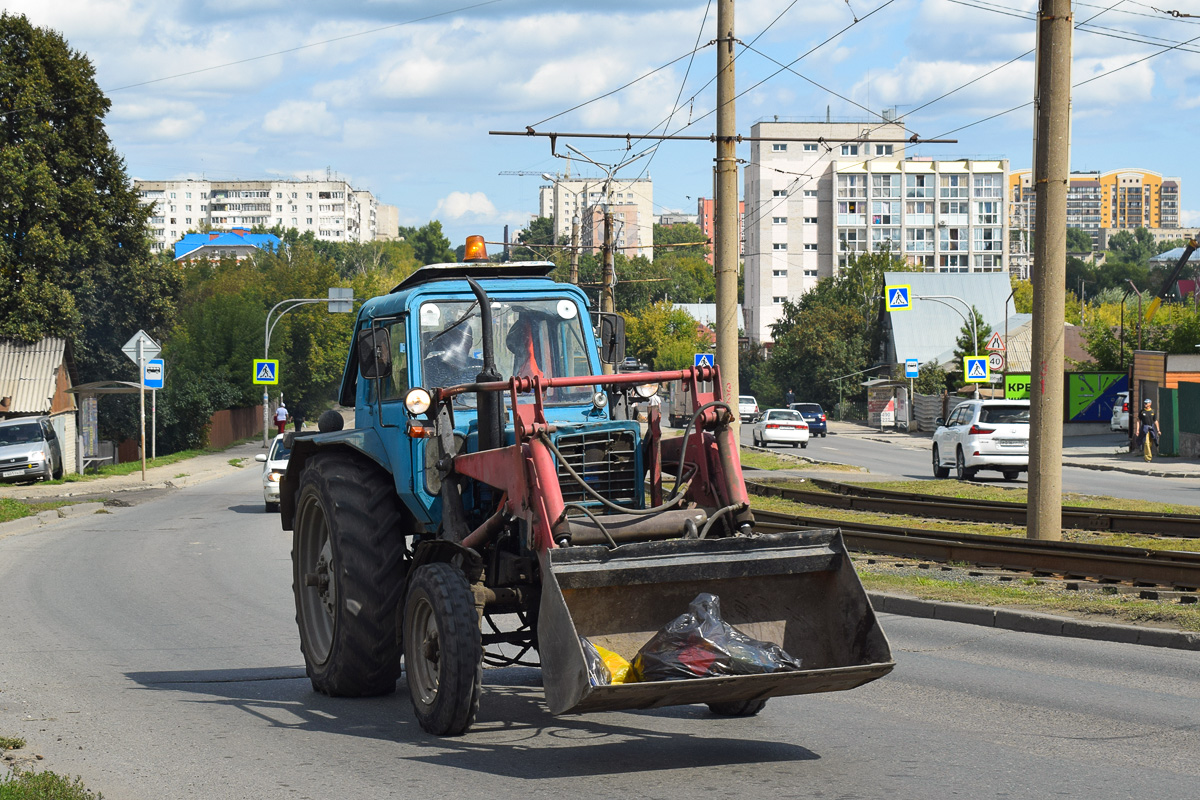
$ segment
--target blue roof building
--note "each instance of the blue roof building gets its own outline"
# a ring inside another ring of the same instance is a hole
[[[246,258],[257,249],[275,250],[282,246],[282,241],[276,235],[250,233],[248,229],[235,228],[230,231],[186,234],[175,246],[175,261],[198,259],[215,259],[232,255],[239,260]]]

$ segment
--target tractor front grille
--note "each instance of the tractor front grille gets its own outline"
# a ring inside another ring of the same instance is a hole
[[[637,473],[636,443],[632,430],[609,430],[561,435],[555,441],[555,445],[571,468],[582,477],[591,488],[611,502],[633,506],[637,505],[639,483]],[[560,462],[557,469],[564,502],[596,503],[564,468]]]

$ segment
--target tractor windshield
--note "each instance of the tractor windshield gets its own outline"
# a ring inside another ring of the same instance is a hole
[[[493,341],[497,369],[505,379],[514,376],[569,377],[593,374],[578,306],[573,299],[541,299],[513,301],[492,301]],[[429,300],[423,303],[419,311],[421,385],[428,389],[474,382],[483,365],[481,322],[478,304],[472,301]],[[546,390],[546,404],[559,405],[588,402],[592,389],[584,387],[557,387]],[[469,393],[455,397],[455,404],[474,408],[475,396]]]

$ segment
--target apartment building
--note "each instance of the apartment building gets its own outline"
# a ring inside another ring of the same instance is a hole
[[[613,244],[615,251],[631,258],[644,251],[652,254],[652,248],[642,246],[648,243],[642,241],[640,237],[642,229],[640,225],[639,208],[635,205],[613,205],[609,207],[612,211],[614,227]],[[605,235],[604,207],[595,205],[584,209],[580,230],[580,244],[585,252],[589,251],[598,255],[603,251]],[[651,224],[649,244],[652,244],[653,228]]]
[[[784,300],[796,300],[823,278],[837,274],[856,256],[886,248],[928,272],[1006,272],[1008,216],[1005,207],[1009,163],[1003,158],[935,159],[905,156],[905,128],[897,122],[760,122],[752,126],[751,160],[745,171],[745,302],[746,334],[753,343],[770,343],[770,326],[778,320]]]
[[[711,241],[715,239],[715,226],[714,217],[715,199],[700,197],[697,204],[697,223],[705,237]],[[739,258],[745,258],[745,200],[738,203]],[[709,264],[715,265],[715,248],[710,248],[706,258]]]
[[[539,216],[552,218],[557,237],[570,238],[572,219],[578,215],[581,226],[596,231],[593,241],[603,243],[603,207],[609,203],[614,209],[621,208],[621,227],[617,228],[615,238],[625,240],[627,249],[620,251],[630,258],[641,255],[653,261],[653,226],[657,217],[654,212],[653,183],[650,178],[630,180],[614,179],[608,188],[609,196],[605,195],[607,178],[572,178],[568,176],[539,187]],[[599,214],[599,225],[594,227],[592,218]]]
[[[148,224],[154,250],[169,249],[188,232],[205,230],[228,231],[256,226],[294,228],[302,233],[310,232],[323,241],[363,242],[395,238],[398,234],[398,209],[380,204],[370,192],[355,189],[343,180],[328,179],[315,181],[219,181],[197,180],[156,181],[135,180],[134,185],[143,204],[153,206]]]
[[[1092,236],[1095,249],[1101,249],[1108,236],[1119,231],[1144,227],[1152,230],[1160,228],[1179,228],[1181,179],[1177,177],[1165,177],[1155,172],[1133,168],[1102,172],[1075,172],[1070,175],[1067,205],[1067,227],[1085,230]],[[1032,247],[1036,206],[1031,169],[1015,170],[1009,175],[1010,225],[1014,235],[1014,249],[1019,248],[1021,257],[1027,256]],[[1178,238],[1166,233],[1164,238]]]

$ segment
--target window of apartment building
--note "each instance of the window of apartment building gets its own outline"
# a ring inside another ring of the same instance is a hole
[[[151,246],[152,251],[159,251],[163,250],[165,246],[164,243],[158,242],[153,242]]]
[[[772,197],[786,197],[788,194],[786,189],[775,189],[772,193]]]
[[[805,251],[817,251],[819,246],[815,243],[807,243],[803,245]]]
[[[306,207],[306,211],[311,213],[313,210],[313,206],[311,205],[307,205]]]
[[[978,227],[974,229],[974,249],[978,251],[998,251],[1002,250],[1002,228],[992,228]]]
[[[185,218],[185,224],[186,224],[190,226],[192,223],[192,218],[188,217],[190,218]]]
[[[968,256],[964,254],[939,255],[939,272],[969,272],[969,267]]]
[[[1002,197],[1002,174],[974,175],[974,198],[998,198]]]
[[[803,197],[808,197],[815,198],[819,196],[817,190],[809,190],[805,189],[807,190],[803,190]]]
[[[169,195],[170,198],[174,199],[176,198],[176,194],[175,192],[171,192]]]
[[[815,143],[804,143],[803,148],[804,152],[818,152],[818,145]]]
[[[278,213],[283,211],[283,206],[281,205],[276,205],[274,210]]]
[[[341,191],[336,191],[331,193],[331,197],[335,199],[344,199],[345,192]]]
[[[298,220],[296,217],[292,217],[294,218],[291,218],[291,223],[294,227],[298,224]]]
[[[803,222],[806,224],[818,224],[818,217],[803,217]]]
[[[152,224],[164,224],[164,217],[160,216],[155,217],[151,217],[148,221]]]
[[[858,155],[859,146],[855,144],[843,144],[841,147],[841,155],[846,156],[854,156]]]
[[[866,175],[839,175],[837,178],[838,198],[866,198]]]
[[[1000,203],[997,201],[976,202],[976,223],[982,225],[996,225],[1000,224],[999,216],[1000,212]]]
[[[893,155],[894,150],[892,144],[877,144],[875,147],[875,153],[877,156],[882,155],[886,155],[888,156]]]
[[[176,224],[176,218],[173,217],[169,219],[170,224]]]
[[[313,195],[312,192],[307,192],[306,194],[306,198],[308,199],[312,199]]]
[[[773,251],[785,251],[786,253],[787,247],[787,243],[773,243]]]
[[[871,229],[872,239],[872,250],[877,251],[881,249],[885,249],[889,251],[900,249],[901,228],[896,227],[877,227]]]
[[[292,199],[296,199],[298,196],[299,195],[295,192],[293,192],[292,191],[291,196]]]
[[[206,192],[201,192],[199,196],[201,200],[202,199],[207,199],[208,197],[208,193]]]
[[[888,202],[872,201],[872,224],[877,225],[896,225],[900,224],[900,211],[901,203],[898,201]]]
[[[306,218],[306,225],[307,225],[311,226],[313,223],[313,219],[311,218]]]
[[[787,269],[776,269],[772,271],[772,277],[787,277]]]
[[[1002,271],[1003,267],[1003,259],[1002,255],[996,254],[978,254],[974,256],[974,264],[977,269],[983,271]]]
[[[283,197],[283,193],[281,192],[276,192],[276,199],[282,199]]]
[[[818,271],[815,269],[805,269],[802,274],[806,277],[817,277]]]
[[[772,143],[772,152],[787,152],[787,143]]]
[[[934,188],[933,175],[915,174],[917,175],[906,175],[906,198],[934,198]]]
[[[940,178],[940,198],[965,198],[969,197],[969,176],[965,175],[942,175]]]
[[[967,223],[969,213],[970,203],[966,201],[944,201],[940,203],[940,209],[941,221],[948,224],[963,223]]]
[[[863,201],[839,201],[838,205],[837,225],[860,225],[865,223],[865,217],[867,204]]]
[[[907,228],[906,235],[905,251],[917,253],[924,252],[934,252],[934,230],[931,228]]]
[[[874,198],[897,198],[901,197],[901,175],[886,174],[880,175],[871,175],[872,186],[871,195]]]
[[[782,296],[773,296],[772,300],[774,304],[780,304],[785,303],[786,297]]]
[[[910,266],[921,268],[926,271],[933,271],[935,268],[935,256],[931,255],[908,255],[905,259]]]
[[[290,209],[293,213],[298,211],[298,206],[296,205],[291,205]]]
[[[905,225],[932,225],[935,207],[935,203],[931,201],[907,201],[905,204]]]
[[[283,218],[276,218],[275,220],[275,224],[281,226],[282,226],[283,222]]]
[[[859,228],[849,228],[838,231],[839,245],[839,250],[843,252],[853,252],[866,251],[867,245],[866,230]]]
[[[777,216],[772,218],[773,224],[787,224],[787,216]]]
[[[944,252],[949,251],[966,251],[968,248],[968,228],[960,227],[948,227],[939,229],[941,233],[940,240],[940,250]]]

